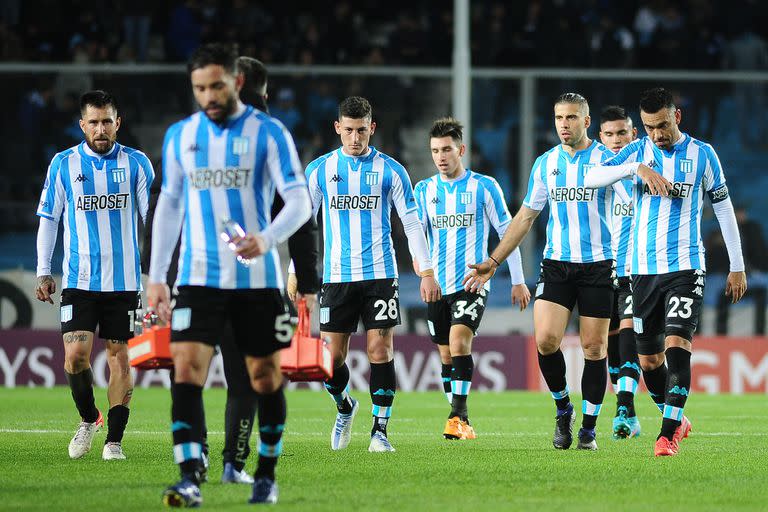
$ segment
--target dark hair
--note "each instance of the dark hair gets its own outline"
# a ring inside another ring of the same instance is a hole
[[[624,107],[616,105],[612,105],[604,108],[601,112],[600,120],[600,124],[607,122],[623,120],[624,121],[631,120]]]
[[[664,88],[659,87],[646,90],[640,95],[640,110],[647,113],[655,113],[665,108],[670,109],[675,109],[675,106],[672,93]]]
[[[97,108],[103,108],[110,105],[117,113],[117,104],[115,98],[110,94],[102,90],[92,90],[81,95],[80,100],[80,110],[83,114],[86,110],[87,106],[91,106]]]
[[[362,97],[356,96],[352,96],[343,100],[339,105],[338,112],[340,120],[343,117],[354,119],[372,118],[372,108],[368,100]]]
[[[456,143],[461,144],[463,140],[463,126],[459,121],[452,117],[448,116],[435,120],[430,130],[430,138],[440,138],[450,136]]]
[[[555,105],[563,103],[578,104],[580,108],[584,109],[589,113],[589,106],[587,101],[584,96],[580,94],[572,92],[568,92],[560,95],[556,100]]]
[[[264,112],[268,112],[268,108],[266,100],[266,89],[268,74],[266,67],[261,61],[251,57],[241,56],[236,61],[238,72],[244,74],[245,82],[240,93],[241,102],[252,105],[260,110]]]
[[[189,73],[195,70],[211,65],[220,65],[229,73],[233,75],[237,73],[237,64],[238,54],[236,46],[223,43],[210,43],[199,47],[194,51],[189,60],[187,65],[187,69]]]

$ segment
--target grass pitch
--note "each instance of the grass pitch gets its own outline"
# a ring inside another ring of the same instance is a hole
[[[652,452],[661,417],[646,394],[637,399],[643,434],[639,439],[614,441],[609,437],[615,398],[609,394],[598,425],[598,452],[589,452],[553,450],[551,443],[554,409],[549,395],[528,392],[474,393],[469,399],[470,415],[479,437],[474,441],[446,441],[441,436],[449,408],[442,393],[398,393],[389,430],[396,453],[368,454],[370,419],[368,394],[355,393],[362,403],[349,449],[332,453],[328,440],[336,409],[326,394],[295,390],[288,394],[289,409],[283,455],[278,466],[279,509],[300,511],[409,510],[485,510],[634,511],[765,510],[768,499],[768,401],[764,395],[726,396],[693,395],[686,410],[694,429],[676,457],[655,459]],[[100,457],[105,430],[97,434],[92,451],[80,460],[68,460],[67,446],[79,419],[66,387],[49,389],[35,388],[0,389],[0,510],[160,510],[162,489],[177,480],[178,472],[172,460],[169,391],[162,389],[136,389],[131,416],[123,445],[129,460],[104,462]],[[246,502],[251,492],[248,486],[220,484],[225,391],[214,388],[205,392],[212,458],[209,483],[203,486],[204,507],[213,510],[253,510]],[[97,389],[97,405],[106,413],[106,391]]]

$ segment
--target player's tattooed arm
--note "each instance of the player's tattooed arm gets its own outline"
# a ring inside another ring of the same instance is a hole
[[[35,291],[37,299],[44,302],[54,303],[51,297],[56,291],[56,284],[52,276],[53,275],[43,275],[38,277],[38,283]]]
[[[63,339],[64,343],[77,343],[75,342],[83,343],[87,343],[89,338],[88,333],[80,332],[68,332],[63,335]]]

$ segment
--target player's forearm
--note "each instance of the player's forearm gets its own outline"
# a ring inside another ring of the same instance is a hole
[[[168,271],[181,230],[183,219],[183,213],[179,199],[173,198],[165,193],[161,193],[155,211],[152,227],[152,236],[149,279],[151,283],[165,283]]]
[[[285,204],[279,214],[274,218],[272,222],[261,234],[270,248],[286,240],[304,224],[310,217],[312,207],[308,192],[304,186],[297,186],[282,193]]]
[[[423,230],[423,226],[415,210],[403,215],[402,221],[412,258],[417,261],[420,273],[431,271],[433,267],[426,238]]]
[[[725,243],[729,258],[731,272],[743,272],[745,268],[738,225],[732,203],[729,197],[712,205],[720,226],[721,232]]]
[[[58,220],[53,220],[40,216],[40,220],[36,243],[37,247],[37,276],[52,275],[51,266],[51,261],[57,236],[58,226]]]
[[[534,210],[529,209],[523,210],[524,206],[513,219],[500,241],[498,245],[492,252],[490,256],[497,264],[510,257],[513,251],[518,248],[523,239],[530,230],[538,213]]]
[[[634,161],[633,163],[614,165],[597,165],[587,170],[584,177],[584,186],[588,188],[601,188],[609,186],[625,178],[632,176],[636,173],[640,163]]]

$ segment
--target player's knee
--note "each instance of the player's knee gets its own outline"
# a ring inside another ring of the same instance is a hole
[[[559,348],[561,341],[560,337],[553,333],[544,332],[542,333],[536,333],[535,338],[538,351],[543,355],[548,355],[556,352]]]
[[[663,352],[658,354],[646,355],[638,355],[639,360],[642,370],[646,372],[655,370],[663,364],[665,360]]]
[[[393,352],[392,348],[383,343],[381,344],[370,344],[367,349],[367,353],[369,361],[373,363],[385,363],[389,361],[393,358]]]
[[[595,339],[593,340],[587,340],[582,342],[582,347],[584,355],[586,359],[595,360],[603,359],[607,354],[607,341],[602,339]]]
[[[85,350],[79,350],[76,349],[72,350],[67,350],[65,354],[65,370],[69,373],[74,374],[79,373],[85,370],[89,367],[89,353]]]
[[[264,365],[256,369],[251,379],[251,386],[256,393],[263,394],[271,394],[278,390],[282,383],[282,375],[274,366]]]

